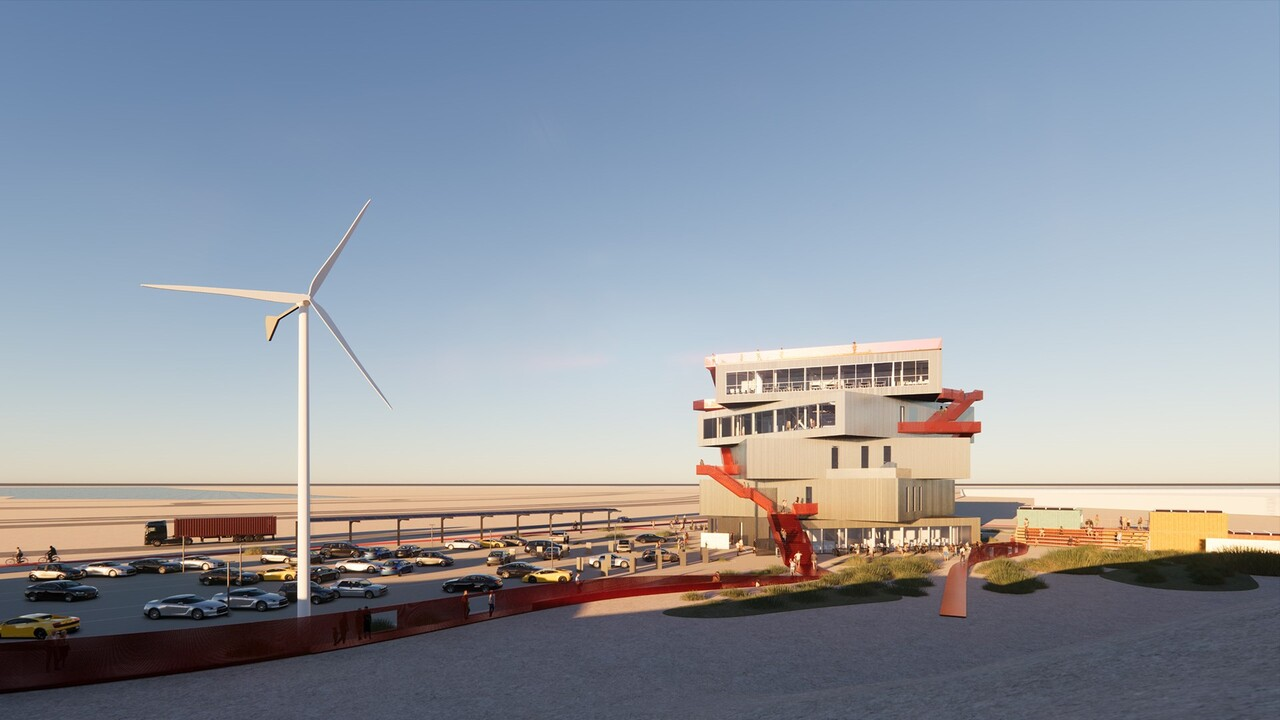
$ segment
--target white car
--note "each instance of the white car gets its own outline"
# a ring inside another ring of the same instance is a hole
[[[606,563],[613,568],[630,568],[630,561],[625,557],[610,553],[590,557],[587,561],[592,567],[599,569]]]
[[[216,568],[222,567],[226,565],[225,561],[207,556],[199,555],[187,557],[180,561],[185,569],[192,569],[205,571]]]
[[[260,554],[260,558],[263,563],[296,563],[296,555],[283,548],[264,548]]]
[[[386,566],[382,563],[377,561],[360,558],[349,558],[336,563],[336,569],[340,572],[362,572],[372,574],[381,574]]]
[[[230,609],[251,609],[261,612],[271,609],[285,608],[290,602],[284,595],[266,591],[260,588],[237,588],[232,590],[228,601],[228,593],[218,593],[213,596],[212,600],[228,604]]]
[[[107,577],[130,576],[138,574],[136,568],[123,562],[117,561],[97,561],[78,566],[88,576],[103,576]]]
[[[457,550],[462,549],[466,550],[481,549],[482,545],[476,541],[468,539],[455,539],[447,543],[446,547],[451,550]]]

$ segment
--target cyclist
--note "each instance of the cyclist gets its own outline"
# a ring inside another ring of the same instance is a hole
[[[46,555],[47,561],[51,563],[55,561],[57,557],[57,552],[54,546],[50,545]]]
[[[25,556],[19,546],[15,549],[14,560],[15,564],[20,564],[25,562]]]

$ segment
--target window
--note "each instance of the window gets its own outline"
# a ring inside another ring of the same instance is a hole
[[[724,438],[733,436],[732,428],[733,419],[731,416],[728,416],[720,418],[720,437]]]
[[[704,439],[711,439],[716,437],[716,422],[714,418],[708,418],[703,420],[703,435]]]
[[[773,370],[762,370],[757,373],[762,392],[772,392],[776,391],[775,380],[775,374]]]
[[[836,416],[835,413],[835,405],[832,403],[825,403],[818,406],[819,418],[819,427],[834,427]]]
[[[869,446],[863,445],[861,448],[861,468],[865,469],[869,468]]]
[[[890,445],[885,445],[883,449],[883,462],[886,464],[892,462],[892,454]]]
[[[773,411],[764,411],[755,413],[755,420],[756,432],[760,434],[770,433],[774,432],[774,415]]]
[[[839,465],[839,446],[831,446],[831,469],[838,469]]]
[[[874,363],[874,383],[875,387],[889,387],[893,385],[893,362]]]

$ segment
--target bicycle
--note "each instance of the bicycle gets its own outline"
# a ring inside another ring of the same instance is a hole
[[[24,554],[15,554],[6,558],[5,563],[7,565],[25,564],[28,560]]]
[[[61,559],[60,555],[55,554],[51,556],[47,554],[43,557],[45,557],[45,562],[51,563],[60,561]]]

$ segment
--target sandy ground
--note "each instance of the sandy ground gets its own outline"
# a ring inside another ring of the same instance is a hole
[[[1280,716],[1280,578],[1259,578],[1260,589],[1242,592],[1182,592],[1134,587],[1092,576],[1047,577],[1050,589],[1027,596],[1005,596],[979,590],[981,580],[970,580],[968,619],[939,618],[940,585],[926,598],[718,620],[672,618],[661,611],[685,603],[677,595],[624,599],[494,620],[421,636],[330,653],[184,675],[0,696],[7,715],[90,712],[101,720],[175,714],[193,720],[257,711],[285,719],[311,717],[320,709],[347,708],[365,717],[515,716],[531,720],[572,718],[689,719],[905,717],[991,718],[1000,717],[1089,718],[1116,716],[1178,718],[1272,718]],[[244,702],[225,705],[206,701],[224,692]]]
[[[0,547],[8,554],[19,544],[29,556],[41,553],[52,543],[66,559],[87,559],[100,549],[143,548],[144,523],[152,520],[194,516],[276,514],[280,534],[293,535],[296,515],[296,485],[261,486],[182,486],[182,490],[191,494],[206,492],[208,496],[181,500],[100,499],[86,500],[0,498]],[[641,517],[698,513],[698,486],[648,485],[433,485],[411,486],[316,485],[312,489],[312,534],[346,533],[348,524],[316,522],[327,516],[420,513],[502,511],[532,512],[520,520],[522,527],[547,529],[548,515],[542,509],[573,507],[617,507],[622,515]],[[439,531],[439,521],[407,521],[402,526],[407,537],[419,537],[428,531]],[[478,529],[478,521],[468,519],[447,520],[446,532],[464,534]],[[365,522],[355,526],[358,533],[395,531],[395,521]],[[488,528],[514,524],[514,516],[500,514],[484,521]],[[232,493],[267,493],[272,497],[238,499]],[[577,520],[576,514],[556,516],[557,526]],[[605,519],[604,512],[586,516],[586,521]]]

